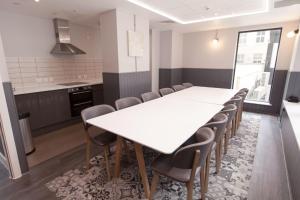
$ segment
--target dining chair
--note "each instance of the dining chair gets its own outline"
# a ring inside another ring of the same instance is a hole
[[[163,96],[170,94],[175,92],[174,91],[172,88],[171,88],[161,88],[159,91],[162,97]]]
[[[188,82],[184,83],[181,84],[186,88],[193,87],[193,84]]]
[[[151,186],[150,199],[152,199],[156,190],[157,184],[159,181],[159,176],[165,176],[179,182],[185,183],[187,188],[187,199],[192,200],[193,196],[193,191],[194,179],[197,173],[200,171],[201,193],[201,198],[204,200],[205,198],[205,169],[206,159],[208,154],[211,150],[215,135],[213,131],[207,127],[202,127],[195,133],[193,142],[182,147],[178,149],[175,153],[170,155],[166,155],[162,154],[155,159],[152,164],[152,168],[154,176],[153,177]]]
[[[227,104],[222,110],[220,113],[222,113],[226,115],[227,117],[227,122],[225,134],[224,147],[224,154],[227,154],[229,139],[233,133],[233,127],[235,126],[235,122],[234,118],[236,114],[237,110],[237,106],[234,104]]]
[[[238,120],[239,122],[239,113],[241,109],[242,103],[242,99],[243,101],[242,97],[238,96],[235,96],[232,98],[223,105],[233,104],[237,106],[237,110],[234,117],[233,122],[234,120],[233,126],[233,130],[231,136],[232,137],[236,135],[236,131],[237,131],[239,125]]]
[[[186,89],[186,87],[182,85],[173,85],[172,88],[173,88],[175,92],[185,89]]]
[[[115,101],[115,105],[117,110],[125,109],[125,108],[140,104],[142,102],[139,98],[135,97],[123,97],[125,98],[121,98]],[[128,147],[128,143],[126,142],[132,142],[128,140],[123,139],[123,146],[124,146],[127,157],[128,162],[131,162],[130,152]]]
[[[141,99],[142,97],[143,102],[145,102],[156,99],[162,97],[156,92],[149,92],[141,94]]]
[[[123,97],[125,98],[121,98],[115,101],[115,105],[117,110],[119,110],[132,106],[142,103],[142,102],[139,98],[135,97]]]
[[[244,102],[246,98],[247,94],[247,93],[242,91],[241,93],[241,91],[239,92],[235,95],[235,97],[239,96],[242,97],[241,107],[238,114],[238,127],[242,119],[242,116],[244,108]]]
[[[247,88],[243,88],[238,91],[240,92],[246,92],[248,95],[249,89]]]
[[[204,127],[208,127],[212,129],[215,133],[215,136],[213,148],[215,151],[216,169],[216,174],[218,174],[221,166],[222,153],[222,149],[224,138],[225,133],[228,119],[227,115],[222,113],[217,113],[206,125],[205,123]],[[209,159],[207,164],[209,165]],[[206,172],[206,174],[209,174],[209,172]],[[209,168],[210,167],[206,168],[209,169]]]
[[[111,177],[110,172],[110,166],[108,157],[110,153],[110,144],[116,141],[116,135],[112,133],[105,131],[103,133],[103,130],[99,128],[93,126],[87,123],[87,119],[88,120],[92,118],[110,113],[115,111],[115,110],[112,106],[106,105],[97,105],[85,109],[81,111],[81,116],[85,132],[86,144],[86,163],[88,170],[90,166],[91,146],[92,143],[96,145],[104,148],[104,157],[106,166],[106,170],[109,181]]]

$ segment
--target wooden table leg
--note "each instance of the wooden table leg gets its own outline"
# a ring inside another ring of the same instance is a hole
[[[139,171],[141,176],[143,185],[146,198],[149,198],[150,196],[150,188],[148,179],[146,169],[144,158],[142,146],[140,144],[136,143],[134,143],[136,155],[139,167]]]
[[[115,168],[114,177],[117,178],[120,176],[120,164],[121,160],[122,148],[123,138],[121,136],[117,136],[116,150],[115,155]]]

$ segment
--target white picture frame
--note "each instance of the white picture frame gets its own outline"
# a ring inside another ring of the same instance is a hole
[[[128,56],[137,57],[142,57],[144,54],[144,35],[141,33],[140,32],[128,31]]]

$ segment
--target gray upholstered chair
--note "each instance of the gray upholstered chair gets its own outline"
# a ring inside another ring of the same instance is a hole
[[[142,97],[143,102],[145,102],[155,99],[162,97],[156,92],[148,92],[146,93],[141,94],[141,99]]]
[[[237,110],[237,106],[234,104],[227,104],[222,110],[220,113],[222,113],[226,115],[228,119],[227,122],[225,134],[224,149],[224,154],[227,154],[228,146],[229,139],[232,134],[233,134],[233,128],[235,125],[235,118],[234,120]]]
[[[179,91],[185,89],[185,86],[181,85],[173,85],[172,88],[176,91],[174,92]]]
[[[247,88],[243,88],[238,91],[240,92],[246,92],[248,95],[249,89]]]
[[[239,113],[242,105],[242,101],[243,101],[242,97],[238,96],[234,96],[233,98],[224,104],[224,105],[233,104],[237,106],[237,110],[235,114],[233,126],[233,130],[231,136],[232,137],[236,135],[236,132],[238,128],[239,124]]]
[[[175,92],[174,91],[172,88],[171,88],[161,88],[159,91],[162,97],[163,96],[170,94]]]
[[[156,158],[152,164],[152,168],[154,173],[151,186],[150,199],[152,199],[154,195],[160,175],[168,177],[172,179],[186,184],[187,188],[187,199],[190,200],[192,199],[193,187],[194,179],[196,174],[200,171],[201,189],[201,198],[205,200],[205,167],[207,156],[211,150],[215,134],[210,128],[204,127],[198,130],[193,137],[193,141],[177,150],[173,155],[161,155],[157,158]]]
[[[193,84],[188,82],[184,83],[181,84],[186,88],[193,87]]]
[[[142,103],[142,102],[139,98],[135,97],[123,97],[125,98],[121,98],[115,101],[115,105],[117,110],[119,110],[132,106]]]
[[[115,111],[116,110],[112,107],[108,105],[95,105],[97,106],[90,107],[85,109],[81,111],[81,116],[83,124],[86,134],[86,164],[88,169],[90,165],[90,163],[89,165],[91,150],[91,143],[104,148],[104,156],[106,164],[106,168],[108,179],[110,179],[110,168],[109,161],[108,157],[110,152],[110,144],[116,141],[116,135],[106,131],[104,131],[87,123],[87,119],[88,120],[92,118],[110,113]]]
[[[240,91],[234,96],[236,97],[238,96],[242,98],[242,100],[240,108],[238,114],[238,127],[242,119],[242,115],[244,107],[244,102],[247,96],[247,92],[241,91]]]
[[[221,166],[222,152],[222,147],[228,119],[227,115],[226,115],[222,113],[218,113],[208,123],[204,125],[204,127],[208,127],[212,129],[215,133],[215,140],[214,138],[215,143],[214,147],[215,152],[216,166],[216,172],[218,175]],[[209,160],[207,164],[209,165]],[[209,174],[209,172],[208,172],[205,174]]]
[[[115,101],[115,105],[117,110],[125,109],[125,108],[140,104],[142,102],[139,98],[135,97],[123,97],[125,98],[121,98]],[[123,146],[124,146],[127,157],[128,162],[131,162],[131,159],[129,150],[128,146],[128,142],[132,142],[128,140],[123,140]]]

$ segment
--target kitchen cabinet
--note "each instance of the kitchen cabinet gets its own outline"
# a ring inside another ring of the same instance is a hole
[[[286,109],[284,108],[282,113],[281,116],[281,127],[283,144],[286,163],[288,174],[291,189],[292,193],[293,199],[300,199],[300,192],[299,188],[300,182],[300,173],[299,169],[300,163],[300,151],[299,146],[297,142],[296,134],[295,134],[297,130],[294,130],[289,116]]]
[[[16,95],[15,98],[18,112],[30,112],[30,123],[32,130],[36,130],[50,125],[66,121],[71,119],[71,115],[69,99],[68,92],[67,90],[54,90],[56,91],[51,91],[35,93],[19,95]]]
[[[71,110],[68,89],[63,89],[57,90],[43,92],[15,95],[16,104],[19,113],[26,112],[30,112],[30,124],[33,131],[33,135],[35,135],[35,131],[40,130],[44,128],[55,126],[57,124],[69,121],[75,118],[71,118]],[[103,84],[98,84],[96,85],[92,85],[93,93],[93,100],[95,105],[103,104]],[[41,135],[38,132],[37,135]],[[78,116],[76,119],[78,120]]]

